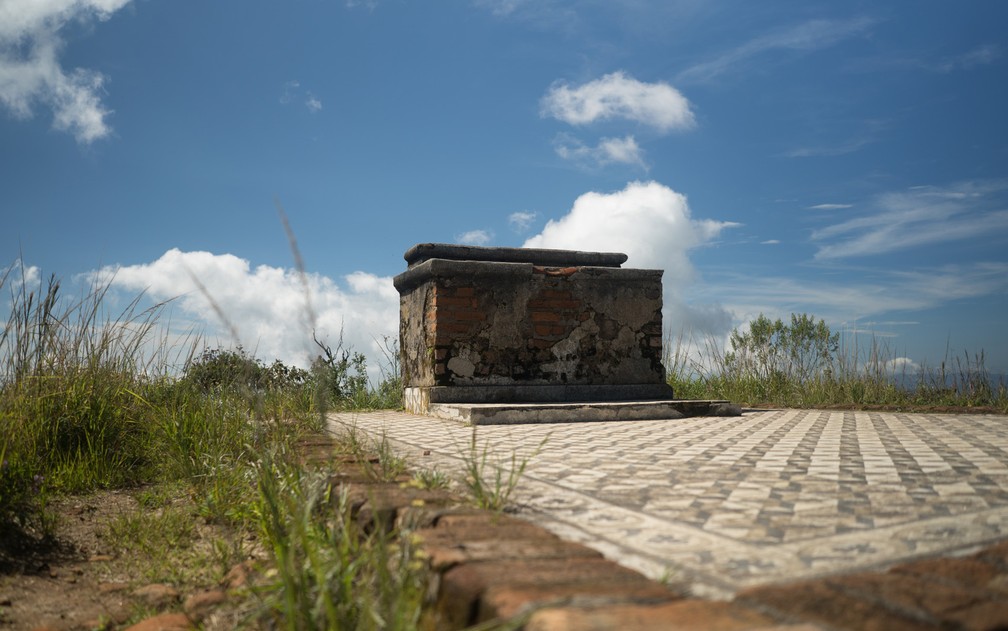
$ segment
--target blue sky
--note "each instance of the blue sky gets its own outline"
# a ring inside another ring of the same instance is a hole
[[[242,343],[265,357],[305,363],[305,296],[275,204],[284,206],[306,264],[317,330],[376,356],[375,340],[396,333],[397,299],[389,278],[405,268],[401,253],[418,241],[625,251],[633,266],[665,269],[666,327],[720,337],[758,314],[814,313],[847,336],[881,340],[900,361],[935,365],[946,353],[985,352],[988,369],[1008,370],[1008,58],[1008,4],[1001,2],[705,2],[690,0],[353,0],[170,2],[163,0],[0,0],[0,264],[23,258],[31,281],[54,273],[68,282],[110,278],[115,295],[172,298],[174,326],[198,326],[213,340],[228,338],[192,278],[196,276],[237,328]]]

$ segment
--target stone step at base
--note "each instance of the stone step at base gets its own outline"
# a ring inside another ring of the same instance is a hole
[[[456,421],[471,425],[488,425],[652,420],[671,420],[699,416],[739,416],[742,408],[725,400],[666,400],[660,401],[582,402],[556,403],[430,403],[428,415],[443,419]]]

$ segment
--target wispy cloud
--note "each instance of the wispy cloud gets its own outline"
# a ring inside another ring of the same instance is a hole
[[[529,27],[538,30],[557,31],[568,34],[578,31],[584,27],[584,22],[578,11],[578,6],[565,0],[473,0],[473,5],[479,8],[490,11],[495,17],[520,22]]]
[[[489,243],[493,240],[493,233],[486,230],[478,229],[465,232],[456,236],[455,241],[459,244],[481,246],[487,245]]]
[[[635,165],[647,170],[648,167],[643,157],[643,151],[632,136],[621,138],[602,138],[596,147],[587,146],[578,139],[568,134],[559,134],[554,140],[554,149],[559,156],[567,160],[571,160],[588,167],[600,167],[615,163]]]
[[[285,105],[290,103],[297,98],[297,95],[300,88],[300,82],[296,80],[292,80],[284,83],[283,88],[283,92],[279,98],[279,102]]]
[[[297,80],[291,80],[283,84],[283,92],[279,98],[279,102],[284,105],[295,103],[302,103],[312,114],[322,110],[323,106],[322,101],[309,90],[302,90],[301,83]]]
[[[888,127],[888,123],[882,120],[871,119],[857,122],[852,130],[844,137],[814,143],[786,151],[781,155],[791,158],[804,158],[827,157],[843,155],[855,152],[876,141],[880,133]],[[817,119],[814,135],[820,137],[824,135],[823,128],[848,126],[847,123],[838,122],[825,126],[823,119]]]
[[[1005,203],[1003,192],[1008,189],[1008,182],[965,183],[945,188],[927,186],[881,195],[876,201],[871,213],[846,220],[814,231],[811,238],[822,244],[815,255],[816,259],[837,259],[858,256],[876,255],[917,246],[964,239],[1008,231],[1008,209],[1003,208]]]
[[[873,137],[864,135],[845,140],[834,144],[801,147],[787,151],[783,155],[786,157],[796,158],[817,157],[827,157],[843,155],[855,152],[875,141]]]
[[[765,240],[760,242],[760,244],[765,245],[776,245],[781,243],[780,240],[776,239],[768,239],[770,240]]]
[[[876,20],[865,17],[858,17],[845,20],[811,20],[754,38],[736,47],[721,53],[713,59],[693,65],[679,73],[676,78],[679,83],[709,81],[727,73],[744,70],[759,57],[774,51],[797,52],[806,52],[830,47],[844,40],[867,33]]]
[[[892,51],[883,56],[876,56],[857,58],[848,61],[844,69],[849,72],[864,73],[887,71],[919,71],[944,74],[962,71],[967,71],[997,62],[1005,54],[1001,45],[985,42],[959,54],[938,58],[921,53],[905,52],[901,53]]]
[[[554,83],[541,101],[541,114],[575,125],[584,125],[603,120],[621,119],[636,122],[653,128],[663,133],[676,129],[690,129],[696,124],[688,100],[677,90],[665,82],[649,83],[641,82],[618,71],[578,86],[572,86],[563,82]]]
[[[816,210],[833,210],[844,209],[853,207],[853,204],[833,203],[823,203],[815,205],[806,207],[809,209]]]
[[[68,22],[93,18],[106,20],[130,0],[55,0],[47,2],[32,0],[6,0],[0,4],[0,101],[16,119],[32,118],[36,104],[52,110],[54,129],[71,133],[79,143],[86,144],[108,136],[112,131],[106,120],[112,112],[103,105],[101,97],[107,77],[96,71],[82,68],[67,72],[63,69],[58,58],[63,46],[60,31]]]
[[[510,15],[517,9],[529,3],[529,0],[475,0],[475,5],[489,9],[494,15],[501,16],[506,16]]]
[[[509,223],[516,232],[526,232],[531,226],[537,217],[537,213],[532,211],[519,211],[511,214],[508,218]]]
[[[864,319],[895,312],[923,310],[945,305],[958,300],[994,295],[1008,291],[1008,262],[979,262],[969,265],[954,265],[908,271],[849,270],[844,281],[834,281],[821,277],[811,280],[789,277],[734,272],[721,273],[707,269],[704,284],[693,288],[694,299],[722,303],[745,322],[760,313],[787,314],[793,312],[807,312],[837,323],[857,321],[862,328],[866,328]],[[884,326],[896,326],[896,322],[889,321]],[[913,324],[902,320],[899,324]]]
[[[993,44],[983,44],[972,49],[966,52],[943,60],[935,66],[935,70],[946,73],[958,70],[968,70],[980,66],[992,63],[1002,56],[1002,52],[1000,46]]]

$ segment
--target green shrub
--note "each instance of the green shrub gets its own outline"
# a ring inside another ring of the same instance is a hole
[[[724,355],[724,369],[731,374],[750,376],[765,384],[770,392],[779,391],[783,385],[789,382],[804,382],[830,374],[838,347],[838,334],[832,333],[823,320],[815,321],[814,317],[804,314],[792,314],[789,325],[778,319],[773,322],[761,313],[742,334],[738,329],[733,330],[729,338],[731,350]]]
[[[221,348],[205,349],[201,355],[186,366],[183,375],[183,379],[208,392],[220,392],[224,390],[244,389],[256,392],[267,390],[281,390],[298,388],[306,385],[310,379],[310,372],[299,368],[288,366],[278,359],[273,364],[266,366],[259,360],[250,355],[240,345],[234,349],[225,349]]]
[[[914,374],[894,373],[895,357],[886,347],[873,338],[865,348],[854,343],[844,348],[840,348],[838,336],[823,321],[806,314],[792,314],[789,324],[780,319],[772,321],[761,313],[744,332],[734,329],[728,339],[729,349],[723,351],[717,340],[709,337],[704,342],[702,354],[690,357],[687,350],[696,341],[682,333],[676,340],[667,340],[664,361],[668,371],[668,381],[679,398],[722,398],[745,404],[764,404],[810,407],[826,405],[852,406],[931,407],[937,406],[986,407],[1008,412],[1008,389],[1002,378],[996,385],[985,368],[983,352],[944,360],[936,371],[923,366]]]

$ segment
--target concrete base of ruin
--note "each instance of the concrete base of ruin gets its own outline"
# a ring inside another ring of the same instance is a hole
[[[737,416],[741,414],[741,407],[722,400],[670,400],[666,401],[639,401],[564,403],[510,403],[504,404],[468,403],[432,403],[425,414],[438,418],[455,421],[471,425],[489,425],[654,420],[672,420],[698,416]]]
[[[513,248],[493,248],[428,243],[415,245],[404,256],[409,268],[392,280],[400,295],[400,362],[406,412],[478,424],[504,424],[657,419],[675,419],[687,416],[740,414],[740,409],[726,401],[678,401],[666,380],[663,364],[662,271],[621,268],[628,256],[619,253]]]
[[[672,420],[694,416],[738,416],[741,412],[740,407],[724,400],[685,400],[672,398],[672,388],[663,384],[613,386],[505,386],[405,388],[404,405],[407,412],[462,422],[474,425],[650,420]]]

